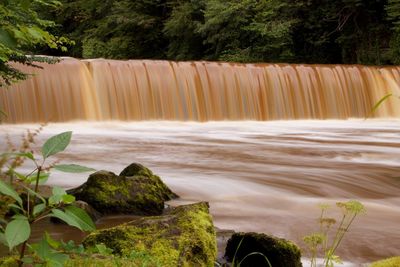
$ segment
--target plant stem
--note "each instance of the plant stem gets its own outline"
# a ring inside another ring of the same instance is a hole
[[[18,266],[21,267],[23,265],[23,261],[22,260],[24,256],[26,248],[27,241],[25,241],[22,245],[20,253],[20,257],[18,262]]]
[[[39,181],[40,177],[40,173],[42,169],[42,166],[38,166],[37,170],[37,174],[35,188],[35,193],[37,193],[38,189]]]
[[[341,237],[343,229],[347,214],[345,213],[343,216],[332,243],[331,248],[327,250],[324,262],[325,267],[328,267],[332,259],[333,254],[334,256],[334,252],[333,248],[335,248],[336,249],[338,245],[338,240],[341,240],[340,235]]]
[[[343,231],[342,235],[339,238],[336,244],[337,245],[333,247],[333,252],[331,253],[334,253],[341,242],[341,241],[343,238],[345,234],[348,230],[350,226],[354,220],[356,216],[356,215],[355,213],[349,222],[348,222],[346,227]]]

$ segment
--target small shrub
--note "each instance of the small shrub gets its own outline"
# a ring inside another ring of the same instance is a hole
[[[18,245],[18,267],[24,264],[43,264],[47,266],[61,266],[70,257],[64,252],[66,247],[53,240],[46,234],[38,244],[28,244],[28,240],[31,234],[31,225],[43,219],[50,217],[55,217],[83,231],[90,231],[95,230],[95,226],[88,214],[81,209],[73,205],[75,197],[66,193],[64,189],[57,187],[52,188],[52,195],[47,200],[39,191],[39,185],[45,183],[49,177],[51,168],[66,172],[81,172],[92,171],[93,169],[73,164],[46,164],[49,157],[65,150],[71,140],[72,132],[65,132],[49,138],[43,145],[41,149],[41,156],[34,155],[30,146],[33,142],[34,136],[40,132],[41,128],[33,133],[28,132],[23,138],[23,142],[19,150],[14,149],[10,140],[9,145],[11,151],[0,154],[0,198],[8,200],[2,204],[3,208],[10,209],[13,215],[9,218],[2,216],[0,226],[0,242],[9,248],[10,253],[17,252]],[[31,161],[35,167],[30,173],[26,174],[21,173],[16,169],[27,160]],[[27,247],[30,253],[27,257],[26,253]]]
[[[318,221],[320,227],[319,231],[306,236],[303,239],[307,246],[311,257],[311,267],[317,267],[316,259],[320,251],[323,255],[324,259],[323,265],[326,267],[330,267],[334,266],[334,263],[342,263],[342,262],[339,256],[335,255],[336,251],[357,215],[366,212],[364,207],[360,202],[353,200],[345,202],[340,202],[336,203],[336,206],[341,209],[342,215],[338,226],[335,231],[333,240],[329,241],[329,234],[332,229],[332,226],[336,224],[336,219],[328,217],[326,217],[326,212],[329,207],[328,205],[321,205],[321,214]]]

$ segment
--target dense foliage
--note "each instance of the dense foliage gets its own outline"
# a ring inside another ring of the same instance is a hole
[[[52,36],[67,36],[77,43],[69,48],[68,52],[57,51],[42,47],[36,48],[36,53],[41,53],[88,58],[100,57],[121,59],[126,58],[150,58],[180,60],[194,60],[199,59],[250,62],[289,62],[324,63],[398,64],[400,61],[400,0],[336,0],[164,0],[114,0],[110,1],[90,0],[61,0],[62,5],[57,5],[45,8],[41,7],[36,9],[40,15],[50,21],[55,21],[58,27],[51,29]],[[17,0],[16,3],[29,1]]]
[[[34,65],[34,62],[41,61],[52,61],[49,58],[29,56],[29,52],[40,47],[44,47],[52,49],[60,48],[65,51],[67,49],[63,45],[67,43],[73,44],[63,37],[57,37],[46,30],[54,25],[54,22],[41,19],[36,10],[52,8],[57,8],[61,3],[54,0],[2,0],[0,3],[0,75],[0,86],[4,85],[8,85],[17,80],[25,79],[26,75],[13,67],[8,61],[18,62],[29,65]]]

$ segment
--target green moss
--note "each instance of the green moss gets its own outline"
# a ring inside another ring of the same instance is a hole
[[[120,176],[137,176],[137,175],[141,176],[145,176],[149,177],[153,176],[153,174],[151,170],[144,166],[138,163],[132,163],[123,170],[120,174]]]
[[[212,220],[209,214],[207,203],[198,203],[196,204],[181,206],[174,209],[167,214],[162,216],[155,216],[139,219],[113,228],[97,231],[89,235],[84,241],[84,245],[89,247],[99,243],[103,243],[108,247],[113,249],[115,254],[122,256],[129,256],[132,252],[139,253],[146,253],[149,255],[163,266],[213,266],[216,258],[216,237]]]
[[[105,258],[83,257],[78,257],[69,260],[63,265],[66,267],[113,267],[117,266],[122,267],[140,267],[144,266],[151,267],[159,267],[160,265],[154,262],[147,257],[126,258],[112,257]]]
[[[378,261],[374,262],[369,266],[371,267],[396,267],[400,266],[400,256],[396,256],[398,257],[394,257]]]
[[[5,267],[17,267],[18,265],[18,257],[16,256],[10,256],[8,257],[0,258],[0,266]]]

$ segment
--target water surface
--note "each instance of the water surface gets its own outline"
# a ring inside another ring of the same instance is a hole
[[[181,198],[170,203],[176,205],[198,201],[209,201],[216,227],[236,230],[263,232],[290,239],[303,246],[302,237],[318,229],[317,218],[319,214],[318,203],[328,203],[333,205],[338,201],[353,199],[361,201],[367,207],[367,214],[358,217],[345,238],[338,254],[346,260],[358,264],[400,254],[400,120],[351,120],[340,121],[210,122],[206,123],[154,121],[150,122],[82,122],[49,124],[38,138],[38,145],[50,136],[69,129],[74,132],[71,144],[66,151],[56,157],[64,163],[76,163],[99,169],[105,169],[118,173],[126,166],[133,162],[138,162],[147,166],[160,176]],[[83,183],[87,178],[86,174],[73,175],[54,172],[50,179],[50,184],[70,188]],[[24,129],[37,127],[37,125],[0,125],[1,146],[5,147],[5,134],[9,134],[13,140],[17,140]],[[56,233],[66,239],[71,235],[60,230]],[[340,217],[339,213],[332,212],[332,216]]]

